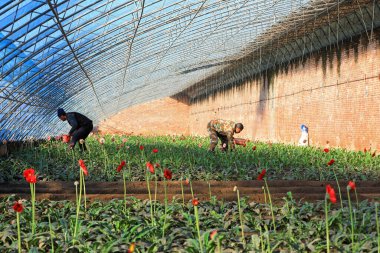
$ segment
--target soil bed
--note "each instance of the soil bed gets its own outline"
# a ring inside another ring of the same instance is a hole
[[[337,190],[337,186],[335,181],[328,181],[324,182],[318,181],[280,180],[267,181],[273,201],[281,201],[290,191],[294,199],[312,202],[325,199],[325,188],[326,184],[330,184]],[[264,181],[251,180],[253,181],[210,181],[210,185],[211,195],[220,200],[231,201],[236,201],[236,193],[232,191],[235,185],[238,188],[241,196],[253,201],[261,203],[265,202],[264,196],[262,188],[264,185]],[[44,199],[57,200],[75,200],[75,185],[71,182],[53,181],[55,182],[38,182],[36,186],[36,196],[38,200]],[[86,188],[87,198],[93,200],[123,199],[123,182],[86,182]],[[22,198],[29,198],[30,194],[29,184],[25,182],[19,182],[15,183],[0,183],[0,197],[5,197],[9,195],[14,194]],[[360,200],[370,199],[368,200],[380,199],[380,182],[371,181],[369,182],[357,182],[358,192],[358,196]],[[148,199],[147,183],[143,181],[137,182],[127,182],[127,195],[141,199]],[[194,181],[192,184],[195,196],[201,200],[209,200],[210,196],[208,183],[203,181]],[[167,189],[169,199],[175,198],[182,199],[181,181],[169,181]],[[164,198],[164,185],[162,181],[157,181],[157,200],[162,201]],[[184,196],[186,202],[192,198],[190,186],[183,182]],[[347,197],[346,188],[347,182],[339,181],[343,199]],[[155,181],[150,181],[150,187],[154,193]]]

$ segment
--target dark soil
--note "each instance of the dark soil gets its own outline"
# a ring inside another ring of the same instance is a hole
[[[288,192],[291,192],[294,199],[312,202],[325,199],[325,188],[326,184],[331,184],[335,189],[337,196],[339,195],[336,182],[276,180],[267,181],[273,202],[280,202],[286,196]],[[264,181],[210,181],[211,194],[220,200],[233,201],[237,201],[237,194],[233,191],[234,185],[238,188],[240,193],[240,197],[248,197],[250,201],[254,201],[263,203],[265,201],[263,191]],[[39,200],[43,199],[58,200],[75,200],[75,187],[73,182],[66,182],[54,181],[52,182],[38,182],[36,186],[36,198]],[[116,198],[123,199],[123,181],[119,182],[86,182],[86,195],[89,200],[108,200]],[[16,183],[0,183],[0,198],[13,194],[26,199],[30,197],[29,183],[24,182]],[[380,199],[380,182],[369,181],[371,182],[356,182],[359,200],[370,199],[368,200]],[[127,195],[135,197],[139,199],[148,199],[148,191],[146,182],[127,182]],[[203,181],[192,181],[194,195],[201,200],[209,200],[210,196],[208,183]],[[182,201],[181,184],[179,181],[171,181],[167,183],[167,193],[169,199],[175,198]],[[157,184],[157,200],[163,201],[164,197],[164,182],[160,181]],[[190,187],[183,182],[184,194],[185,202],[192,198]],[[347,198],[347,182],[342,181],[340,184],[343,200]],[[150,183],[152,198],[154,198],[155,181],[150,182]],[[354,197],[354,193],[351,193],[351,197]]]

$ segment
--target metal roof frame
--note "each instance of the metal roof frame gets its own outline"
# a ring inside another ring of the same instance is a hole
[[[295,57],[300,57],[330,43],[334,43],[333,37],[347,38],[368,28],[374,18],[368,8],[358,9],[372,1],[368,0],[263,0],[114,0],[27,0],[21,1],[3,0],[0,4],[0,128],[0,139],[23,139],[31,136],[38,138],[61,133],[67,126],[58,121],[55,111],[59,107],[63,107],[68,111],[75,110],[88,115],[96,123],[132,105],[176,94],[185,94],[191,99],[239,80],[277,64],[285,64]],[[316,18],[336,11],[341,6],[341,17],[333,15],[326,25],[316,24]],[[347,4],[359,11],[347,18],[352,11],[345,8]],[[288,41],[280,47],[278,41],[283,37]],[[268,59],[263,59],[263,55],[269,55]],[[333,26],[339,30],[336,35]]]

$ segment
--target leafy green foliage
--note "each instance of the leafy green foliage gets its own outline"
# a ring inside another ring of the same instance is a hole
[[[48,141],[35,146],[33,144],[27,145],[7,158],[0,158],[0,166],[4,169],[0,176],[0,181],[16,181],[21,179],[21,172],[28,167],[33,167],[39,172],[39,180],[68,180],[73,181],[78,178],[77,167],[78,158],[84,159],[90,173],[89,181],[120,181],[123,175],[115,170],[122,160],[126,161],[126,168],[129,181],[145,181],[145,162],[150,161],[172,169],[175,181],[182,177],[191,176],[192,180],[251,180],[256,178],[262,168],[267,168],[269,179],[330,180],[335,180],[333,173],[326,163],[332,158],[336,161],[334,165],[336,175],[341,180],[368,180],[380,178],[380,158],[372,156],[373,152],[357,152],[340,149],[332,149],[326,154],[322,149],[313,147],[296,147],[291,145],[254,142],[248,142],[246,147],[238,146],[234,152],[224,153],[218,150],[214,154],[207,152],[209,140],[205,138],[193,137],[141,137],[105,136],[105,144],[100,144],[97,136],[91,136],[85,140],[89,151],[80,154],[77,146],[74,152],[67,150],[67,145],[59,141]],[[144,146],[143,152],[139,148],[140,144]],[[152,149],[158,149],[158,153],[153,153]],[[252,150],[255,145],[256,149]]]
[[[166,232],[165,238],[162,238],[161,229],[164,223],[163,215],[164,211],[164,205],[157,202],[156,225],[151,225],[149,210],[145,207],[148,202],[131,198],[127,198],[127,214],[123,210],[123,200],[114,200],[106,202],[94,201],[89,205],[86,213],[82,213],[77,240],[72,243],[72,233],[75,223],[75,203],[67,201],[52,201],[44,200],[36,204],[37,225],[35,235],[31,233],[30,223],[31,215],[31,204],[28,200],[24,202],[25,209],[21,216],[21,226],[22,248],[30,252],[48,252],[51,248],[51,242],[49,230],[48,214],[50,214],[53,231],[53,241],[56,252],[126,252],[132,242],[136,242],[136,252],[199,252],[199,246],[193,207],[190,201],[185,207],[180,203],[175,202],[170,203],[167,211]],[[296,202],[289,196],[284,199],[283,205],[275,206],[274,210],[276,219],[276,232],[271,227],[271,211],[269,205],[255,203],[242,200],[242,206],[244,214],[243,220],[246,244],[241,241],[240,224],[237,203],[218,201],[200,203],[199,208],[200,225],[203,247],[208,252],[215,252],[219,240],[223,252],[255,252],[265,250],[295,252],[307,251],[316,252],[324,252],[326,241],[324,230],[325,226],[323,202],[311,203]],[[359,209],[355,208],[355,238],[358,243],[356,247],[358,252],[369,252],[377,247],[377,241],[375,211],[375,204],[364,200],[360,205]],[[345,201],[343,211],[339,205],[332,205],[329,219],[331,246],[344,252],[350,252],[350,222],[348,205]],[[0,252],[14,252],[17,248],[17,239],[16,218],[12,205],[16,199],[13,195],[0,200],[1,219],[0,226]],[[218,230],[216,236],[211,240],[210,233],[214,230]]]
[[[333,171],[327,166],[327,162],[334,158],[334,170],[338,178],[344,180],[363,180],[379,178],[380,159],[368,152],[355,152],[332,148],[327,154],[318,148],[251,142],[244,148],[238,146],[235,152],[223,153],[218,151],[214,154],[207,152],[208,139],[192,137],[128,137],[127,141],[123,143],[123,137],[106,136],[104,145],[99,143],[94,135],[86,140],[88,151],[84,153],[68,151],[66,145],[58,141],[47,141],[36,146],[29,144],[7,158],[0,161],[3,171],[0,175],[0,181],[17,181],[22,179],[22,171],[28,167],[34,167],[38,173],[40,180],[54,180],[75,181],[78,176],[78,159],[84,159],[88,168],[90,181],[122,181],[122,174],[115,171],[121,160],[126,160],[125,169],[129,181],[145,181],[146,169],[146,162],[159,163],[161,168],[169,167],[173,172],[173,179],[188,178],[195,180],[255,180],[261,169],[266,168],[269,179],[290,179],[331,180],[335,178]],[[77,238],[72,237],[75,224],[75,203],[68,201],[54,201],[44,200],[36,203],[36,231],[33,235],[30,228],[31,216],[31,202],[24,201],[25,210],[21,215],[21,227],[22,249],[28,252],[49,252],[53,241],[55,252],[126,252],[132,242],[136,242],[136,252],[200,252],[200,247],[193,207],[190,201],[184,205],[178,201],[172,201],[167,207],[166,213],[163,204],[157,203],[154,215],[155,224],[151,222],[149,201],[128,198],[125,211],[123,200],[114,200],[106,202],[92,201],[86,211],[81,210]],[[276,228],[274,232],[270,205],[264,204],[250,203],[244,198],[240,201],[242,216],[240,221],[237,203],[218,200],[213,196],[210,202],[201,202],[198,208],[202,247],[207,252],[217,252],[220,247],[221,252],[325,252],[326,244],[324,202],[311,203],[294,201],[290,192],[281,204],[273,207]],[[355,239],[357,252],[376,252],[378,236],[375,214],[375,206],[373,202],[364,201],[354,208]],[[338,205],[331,205],[327,223],[330,229],[331,248],[348,253],[352,250],[351,239],[351,224],[348,204],[343,201],[343,209]],[[17,248],[16,216],[12,208],[16,196],[0,199],[0,252],[15,252]],[[243,228],[246,244],[241,239],[241,228]],[[210,233],[217,229],[217,233],[211,240]],[[50,216],[52,228],[50,232],[48,216]],[[165,237],[162,237],[162,227],[165,226]],[[158,148],[158,153],[152,153],[153,148]],[[140,151],[140,144],[145,147]],[[157,175],[162,180],[162,174]]]

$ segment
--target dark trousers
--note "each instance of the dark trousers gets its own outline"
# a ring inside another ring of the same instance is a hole
[[[74,131],[73,135],[72,136],[71,143],[73,144],[73,148],[74,148],[77,142],[82,139],[85,140],[93,129],[93,125],[88,125],[90,126],[85,126],[81,127]],[[83,144],[79,144],[80,149],[81,151],[85,151],[86,150],[86,146],[84,142]]]

